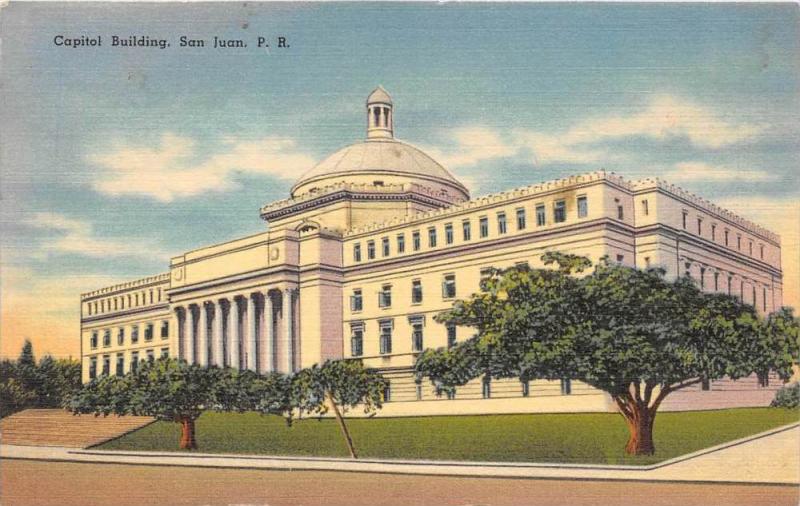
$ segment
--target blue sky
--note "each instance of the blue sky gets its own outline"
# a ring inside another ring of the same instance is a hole
[[[14,3],[2,15],[2,196],[3,354],[16,354],[23,336],[41,341],[41,351],[76,355],[79,291],[167,270],[169,255],[264,229],[257,211],[262,204],[285,197],[294,179],[331,151],[364,136],[363,102],[368,93],[380,83],[394,96],[396,136],[424,148],[465,182],[476,195],[602,168],[633,178],[657,175],[741,213],[784,235],[788,303],[797,305],[798,182],[800,95],[800,18],[796,4],[567,5],[563,4],[78,4]],[[177,48],[180,35],[209,40],[216,36],[246,40],[248,48],[227,50]],[[173,45],[168,49],[108,47],[111,35],[167,38]],[[55,47],[52,38],[56,35],[103,35],[104,48],[90,49]],[[266,51],[254,47],[257,36],[287,36],[291,48]]]

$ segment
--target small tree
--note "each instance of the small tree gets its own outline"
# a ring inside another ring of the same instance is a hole
[[[320,366],[316,364],[295,374],[292,379],[292,404],[299,410],[300,416],[304,412],[322,415],[332,408],[347,445],[351,458],[356,459],[357,455],[352,439],[343,416],[346,411],[359,405],[363,406],[364,413],[372,414],[382,406],[384,391],[388,385],[387,381],[374,371],[364,368],[360,361],[346,360],[329,361]]]
[[[217,367],[208,368],[167,357],[152,361],[142,362],[137,371],[123,377],[105,376],[88,383],[72,399],[68,408],[75,413],[92,413],[105,416],[109,414],[125,415],[152,416],[160,420],[170,421],[181,424],[180,449],[197,449],[195,422],[205,408],[213,406],[215,401],[222,396],[218,388],[222,372]],[[219,409],[229,409],[235,406],[235,402],[226,401],[218,404]]]

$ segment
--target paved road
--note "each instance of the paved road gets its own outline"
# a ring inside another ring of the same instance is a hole
[[[282,471],[175,467],[4,460],[0,465],[0,501],[4,506],[27,505],[89,506],[94,505],[197,505],[244,504],[278,506],[295,505],[357,506],[412,505],[460,506],[465,505],[640,505],[764,506],[797,505],[800,500],[800,488],[789,486],[726,485],[476,478],[370,474],[344,472]]]

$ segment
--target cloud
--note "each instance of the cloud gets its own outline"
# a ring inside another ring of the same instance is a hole
[[[774,181],[778,179],[777,175],[763,170],[745,170],[724,166],[716,166],[698,161],[688,161],[675,164],[673,169],[664,173],[663,178],[671,182],[740,182],[749,183]]]
[[[128,146],[120,145],[108,152],[93,154],[88,157],[89,161],[104,170],[92,184],[96,191],[111,196],[134,195],[148,197],[163,202],[171,202],[177,199],[194,197],[209,192],[229,191],[238,187],[235,177],[236,173],[262,174],[292,181],[301,173],[314,165],[316,159],[297,150],[294,140],[272,137],[256,140],[243,140],[232,137],[222,138],[218,152],[204,157],[198,156],[196,140],[166,132],[157,147]]]
[[[102,238],[95,236],[89,222],[73,219],[57,213],[45,212],[39,212],[23,222],[29,226],[51,232],[51,236],[41,242],[39,254],[46,257],[53,253],[64,254],[73,254],[93,258],[123,257],[168,260],[170,255],[148,240],[139,238]]]
[[[449,133],[445,147],[432,147],[426,148],[435,158],[451,168],[469,167],[483,161],[507,158],[522,158],[536,165],[545,165],[554,163],[603,164],[625,160],[635,155],[609,146],[609,142],[626,139],[645,138],[660,142],[682,138],[697,148],[714,150],[740,143],[754,141],[766,130],[766,126],[735,121],[708,108],[677,97],[662,95],[652,98],[649,102],[628,114],[616,114],[582,120],[563,131],[556,133],[525,129],[516,129],[505,132],[478,125],[454,129]],[[706,171],[707,176],[712,177],[712,173]]]

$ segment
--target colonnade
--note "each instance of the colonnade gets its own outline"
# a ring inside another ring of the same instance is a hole
[[[188,362],[203,365],[228,366],[237,369],[247,369],[261,373],[277,371],[282,372],[294,372],[298,364],[296,320],[297,289],[289,287],[280,289],[272,288],[262,291],[249,291],[175,305],[178,337],[179,356]]]

